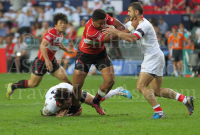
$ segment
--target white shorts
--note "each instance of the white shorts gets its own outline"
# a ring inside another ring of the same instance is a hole
[[[152,54],[148,54],[144,56],[144,58],[143,62],[141,66],[141,71],[139,72],[144,72],[152,74],[155,74],[157,76],[163,76],[163,71],[165,64],[165,60],[163,52],[159,49],[156,53]]]

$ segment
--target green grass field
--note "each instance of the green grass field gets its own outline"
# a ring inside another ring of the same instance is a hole
[[[200,82],[199,78],[184,78],[180,77],[176,78],[168,77],[164,77],[163,82],[163,87],[168,87],[173,89],[186,95],[194,96],[195,100],[195,109],[193,115],[189,116],[187,113],[186,107],[181,103],[174,100],[161,98],[156,98],[161,105],[167,117],[166,119],[154,120],[149,119],[153,114],[152,108],[136,89],[137,77],[131,76],[116,76],[114,88],[122,86],[130,90],[133,95],[133,99],[129,99],[119,96],[112,97],[112,98],[105,101],[101,104],[102,108],[106,110],[107,115],[101,116],[90,106],[83,104],[83,112],[81,116],[77,117],[64,117],[60,118],[56,117],[43,117],[39,114],[42,109],[44,104],[44,96],[46,91],[51,87],[61,82],[49,75],[45,75],[41,84],[36,88],[32,89],[16,90],[13,95],[11,100],[7,100],[5,96],[6,89],[5,88],[5,84],[23,79],[29,79],[29,74],[0,74],[0,86],[1,90],[0,99],[0,135],[61,135],[74,134],[81,135],[85,134],[88,135],[92,134],[111,135],[133,135],[131,134],[140,135],[187,135],[185,134],[194,135],[200,135],[200,108],[199,110],[200,102]],[[94,95],[97,91],[98,87],[102,82],[102,76],[87,76],[83,89]],[[72,80],[72,75],[68,77]]]

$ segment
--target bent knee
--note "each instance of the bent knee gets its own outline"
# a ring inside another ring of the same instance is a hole
[[[138,91],[142,93],[143,89],[147,86],[145,86],[141,84],[137,84],[137,86],[136,86]]]
[[[111,80],[107,81],[108,86],[111,87],[115,84],[115,80],[113,79],[109,79]]]

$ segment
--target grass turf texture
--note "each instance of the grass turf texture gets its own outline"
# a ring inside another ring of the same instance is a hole
[[[20,80],[29,78],[29,74],[0,74],[0,85],[1,89],[0,100],[0,134],[3,135],[46,135],[54,135],[75,134],[79,135],[90,134],[108,134],[112,135],[117,134],[132,134],[157,135],[164,134],[168,135],[187,134],[200,134],[199,126],[200,120],[199,116],[200,112],[199,106],[200,102],[199,78],[180,78],[164,77],[163,82],[163,87],[168,87],[173,89],[186,95],[190,95],[195,97],[195,109],[193,115],[189,116],[187,113],[186,107],[181,103],[174,100],[160,98],[156,98],[166,114],[167,118],[166,119],[154,120],[149,119],[153,114],[152,108],[143,97],[135,88],[136,88],[137,77],[131,76],[116,76],[114,88],[122,86],[130,90],[133,95],[133,99],[130,100],[120,96],[116,96],[103,102],[101,105],[106,111],[106,115],[102,116],[96,113],[95,109],[87,105],[83,104],[83,112],[81,116],[77,117],[64,117],[60,118],[54,117],[43,117],[39,114],[43,107],[45,98],[44,97],[47,90],[60,82],[55,78],[50,75],[45,75],[40,85],[36,88],[25,89],[24,91],[20,90],[16,90],[13,95],[11,100],[7,100],[5,96],[6,89],[5,88],[5,84],[12,82],[16,82]],[[83,89],[94,95],[97,91],[98,86],[100,86],[102,82],[102,76],[87,76]],[[72,80],[72,76],[68,77]]]

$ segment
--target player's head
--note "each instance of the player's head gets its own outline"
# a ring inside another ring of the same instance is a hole
[[[137,2],[133,2],[129,5],[128,10],[128,15],[130,16],[130,20],[133,21],[134,18],[136,18],[136,20],[138,15],[142,15],[143,13],[143,8],[141,4]]]
[[[105,11],[101,9],[98,9],[94,11],[92,15],[93,24],[98,30],[102,30],[104,28],[106,24],[106,15]]]
[[[67,109],[71,107],[72,103],[71,92],[66,88],[61,88],[57,89],[57,90],[54,96],[54,97],[57,103],[58,102],[59,103],[59,107],[62,108],[66,108]]]
[[[66,30],[68,22],[68,20],[67,16],[61,13],[57,13],[54,17],[53,20],[53,24],[57,31],[62,32],[64,32]]]

